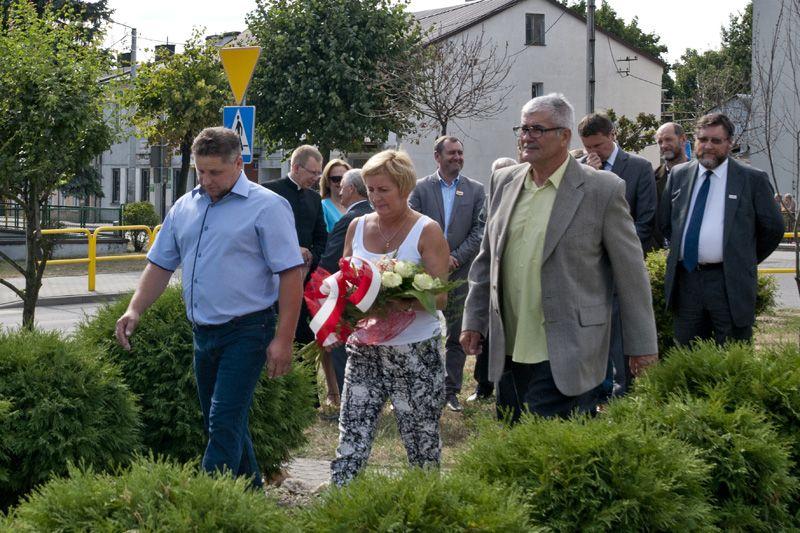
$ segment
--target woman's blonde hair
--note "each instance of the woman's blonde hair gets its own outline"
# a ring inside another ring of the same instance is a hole
[[[401,196],[408,196],[416,185],[416,174],[412,161],[406,152],[397,150],[388,149],[374,155],[366,162],[362,168],[362,177],[366,183],[369,177],[384,173],[388,175],[398,187]]]
[[[341,159],[331,159],[326,165],[323,170],[319,185],[321,198],[328,198],[331,192],[329,182],[329,176],[334,167],[339,166],[343,166],[346,170],[350,170],[352,167],[345,161]]]

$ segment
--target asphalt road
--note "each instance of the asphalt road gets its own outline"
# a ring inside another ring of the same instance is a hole
[[[57,330],[67,333],[72,332],[85,315],[91,315],[106,303],[99,302],[97,303],[87,303],[53,306],[40,306],[36,308],[35,322],[42,330]],[[6,308],[0,310],[0,323],[5,328],[18,328],[22,322],[22,308]]]

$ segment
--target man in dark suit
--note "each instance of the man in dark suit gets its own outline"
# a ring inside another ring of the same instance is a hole
[[[360,169],[352,169],[345,172],[341,182],[341,204],[348,209],[343,216],[337,222],[329,235],[325,251],[318,266],[332,273],[339,271],[338,262],[343,254],[347,230],[351,222],[356,218],[372,212],[373,210],[367,199],[367,190],[362,178]],[[345,347],[341,346],[332,350],[331,355],[337,383],[340,394],[343,388],[344,375],[347,358]]]
[[[677,344],[684,345],[695,339],[714,339],[719,345],[729,340],[751,340],[754,320],[757,285],[757,265],[777,247],[784,231],[781,214],[773,199],[773,190],[766,173],[743,164],[729,157],[735,128],[728,117],[718,112],[702,116],[697,122],[695,132],[695,150],[697,159],[673,168],[661,201],[663,232],[670,245],[665,281],[665,297],[668,307],[674,311],[674,334]]]
[[[472,262],[479,250],[485,223],[483,212],[485,192],[482,184],[460,174],[464,159],[463,143],[454,136],[441,136],[434,143],[434,157],[438,167],[435,173],[419,180],[408,201],[411,208],[433,219],[442,227],[450,248],[449,268],[451,280],[466,280]],[[456,394],[460,393],[463,376],[463,369],[466,357],[459,340],[464,302],[468,286],[464,283],[449,294],[447,307],[444,312],[447,325],[447,334],[445,346],[446,388],[446,399],[448,408],[454,411],[461,411],[461,406]]]
[[[656,142],[659,147],[661,157],[663,161],[654,171],[656,182],[657,197],[661,199],[671,169],[679,164],[689,161],[685,150],[686,136],[683,127],[673,122],[668,122],[659,127],[656,133]],[[666,244],[661,229],[661,222],[662,214],[659,206],[657,206],[656,215],[656,222],[653,233],[654,244],[658,248],[665,248]]]
[[[322,155],[314,146],[302,145],[294,150],[291,157],[291,169],[288,177],[278,180],[265,183],[264,186],[287,199],[292,209],[300,248],[307,270],[306,281],[310,274],[316,267],[325,249],[327,236],[320,196],[312,187],[317,183],[322,173]],[[310,317],[305,305],[303,305],[296,333],[296,341],[302,343],[310,342],[315,338],[308,325]]]
[[[641,157],[625,152],[616,144],[614,123],[604,114],[593,113],[584,117],[578,125],[578,132],[587,154],[580,162],[599,170],[609,170],[625,181],[625,196],[644,254],[654,247],[653,234],[657,201],[656,186],[652,167],[648,161]],[[627,392],[632,378],[624,353],[622,342],[622,327],[618,301],[615,296],[613,303],[611,337],[608,374],[605,384],[607,394],[623,395]]]

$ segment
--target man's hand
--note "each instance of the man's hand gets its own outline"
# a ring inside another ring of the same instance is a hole
[[[451,255],[450,257],[449,255],[449,271],[452,272],[459,268],[460,264],[456,258]]]
[[[477,355],[481,352],[482,336],[478,331],[466,330],[461,332],[459,340],[462,347],[467,355]]]
[[[140,319],[140,315],[136,312],[130,309],[128,309],[118,320],[116,323],[115,335],[117,340],[121,347],[127,351],[131,350],[129,339],[135,330]]]
[[[599,171],[602,167],[602,161],[600,157],[599,157],[597,153],[592,152],[591,154],[590,152],[583,163]]]
[[[658,354],[651,354],[653,355],[631,356],[628,358],[630,371],[634,377],[640,377],[648,367],[658,362]]]
[[[300,247],[300,249],[305,265],[306,266],[310,266],[312,262],[313,258],[313,254],[312,253],[309,249],[304,247]]]
[[[269,378],[276,378],[286,374],[291,370],[292,344],[291,340],[286,341],[276,337],[272,340],[267,349],[267,369]]]

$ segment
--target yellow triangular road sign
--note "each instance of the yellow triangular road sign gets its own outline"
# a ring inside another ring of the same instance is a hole
[[[229,47],[220,49],[220,56],[227,77],[234,95],[236,105],[241,105],[248,86],[261,51],[261,47],[256,46],[254,47]]]

